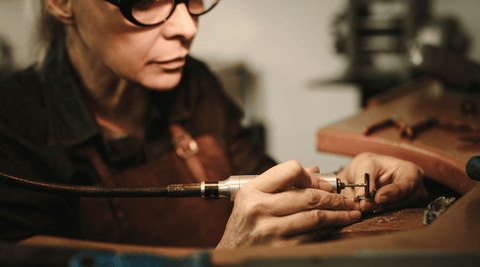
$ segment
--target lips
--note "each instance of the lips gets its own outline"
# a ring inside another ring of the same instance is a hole
[[[167,70],[175,70],[181,68],[185,65],[186,57],[181,57],[170,60],[162,61],[154,61],[150,63],[153,64],[158,65]]]

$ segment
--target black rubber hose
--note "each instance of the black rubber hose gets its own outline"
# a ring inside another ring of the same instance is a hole
[[[84,186],[70,185],[55,183],[39,182],[25,179],[2,173],[0,173],[0,183],[8,185],[34,191],[52,194],[73,196],[92,197],[116,197],[120,198],[131,197],[169,197],[169,186],[161,187],[116,187],[94,186]],[[186,196],[200,196],[200,185],[198,185],[198,189],[196,187],[186,191],[185,190]],[[178,186],[177,184],[174,197],[182,197],[182,190],[178,190]],[[192,190],[195,190],[198,194],[192,194]]]

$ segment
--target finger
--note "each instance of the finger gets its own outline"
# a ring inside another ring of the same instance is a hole
[[[319,189],[328,192],[333,192],[333,186],[327,181],[323,178],[318,176],[314,174],[310,174],[311,183],[309,186],[300,184],[298,188],[304,189],[305,188],[310,188]]]
[[[297,161],[290,161],[277,165],[271,168],[265,172],[249,182],[242,187],[252,187],[263,192],[268,193],[273,193],[279,190],[286,189],[294,186],[298,188],[310,188],[308,187],[318,188],[320,187],[319,182],[319,178],[314,180],[314,176],[309,174]]]
[[[348,225],[358,221],[361,217],[361,212],[356,210],[348,211],[341,211],[321,210],[315,209],[313,210],[301,212],[278,218],[278,225],[282,226],[281,235],[285,237],[289,237],[307,234],[327,228],[340,227]]]
[[[309,184],[305,184],[305,185],[301,184],[300,183],[299,188],[314,188],[323,190],[328,192],[332,192],[333,188],[332,185],[319,175],[317,175],[321,172],[317,165],[313,167],[309,167],[304,169],[310,174],[310,177],[313,183]]]
[[[415,203],[419,201],[428,197],[428,193],[424,187],[423,188],[423,184],[415,193],[405,199],[390,203],[381,203],[383,204],[388,206],[389,207],[384,207],[386,211],[387,210],[390,210]],[[364,203],[362,200],[361,210],[364,212],[373,212],[379,210],[385,210],[379,204],[376,203],[372,200],[366,200]]]
[[[354,201],[354,209],[360,210],[359,203],[360,202],[356,200],[354,194],[354,189],[349,187],[344,189],[343,189],[340,194],[341,195],[353,201]]]
[[[376,203],[375,202],[375,201],[370,199],[366,199],[359,202],[359,207],[362,212],[372,212],[372,211],[380,209],[380,205]]]
[[[292,190],[272,195],[268,197],[269,204],[265,206],[270,207],[270,214],[277,216],[282,216],[304,211],[314,209],[341,210],[350,210],[354,208],[354,203],[352,200],[348,199],[341,195],[314,189],[303,189],[299,190]]]
[[[390,184],[381,187],[378,191],[375,197],[375,202],[378,204],[389,204],[406,198],[416,193],[416,191],[420,189],[421,185],[420,182],[422,181],[419,179],[410,179],[407,178],[403,179],[396,179]]]
[[[314,166],[312,167],[308,167],[304,169],[309,173],[319,173],[320,171],[318,166]]]
[[[409,205],[415,203],[428,197],[428,193],[424,187],[423,186],[418,190],[414,193],[414,194],[407,198],[393,203],[389,205],[388,206],[388,210],[390,210]],[[379,209],[375,209],[372,211],[377,210]]]

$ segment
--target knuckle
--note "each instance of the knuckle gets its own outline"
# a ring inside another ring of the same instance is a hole
[[[291,171],[292,171],[294,175],[298,175],[302,173],[304,170],[302,166],[299,162],[295,160],[292,160],[287,162],[287,164],[288,164]]]
[[[339,206],[339,202],[337,196],[333,194],[331,194],[327,197],[323,198],[322,205],[323,203],[322,207],[326,208],[330,208]]]
[[[374,157],[373,154],[369,153],[362,153],[355,158],[355,165],[357,168],[358,169],[368,169],[372,166],[376,165],[376,162]]]
[[[344,211],[344,212],[339,213],[339,215],[335,223],[339,226],[343,226],[352,223],[353,217],[352,219],[352,215],[348,212]]]
[[[321,227],[322,226],[325,224],[327,218],[325,212],[321,210],[312,210],[310,211],[312,218],[316,224],[317,225]]]
[[[344,215],[340,217],[339,224],[343,226],[349,224],[350,224],[355,221],[353,216],[352,213],[348,212],[343,212],[342,215]]]
[[[346,198],[342,197],[339,195],[332,195],[331,199],[330,197],[329,199],[329,203],[328,203],[331,207],[340,208],[345,207],[347,206],[346,202]]]
[[[419,175],[423,176],[423,171],[415,164],[409,161],[403,161],[404,163],[404,168],[408,169],[411,172],[417,175]]]
[[[395,159],[398,161],[397,164],[397,169],[401,169],[413,177],[422,179],[424,174],[424,170],[414,163],[409,161],[400,159]]]
[[[410,181],[408,184],[408,191],[412,193],[413,193],[417,190],[415,189],[418,189],[420,185],[418,182],[414,181]]]
[[[250,202],[245,204],[244,209],[244,213],[249,217],[256,217],[263,213],[266,209],[265,204],[261,203],[263,202],[253,201],[255,202]]]
[[[316,190],[306,189],[304,192],[303,196],[307,204],[311,207],[315,207],[319,205],[319,204],[322,200],[322,198]]]
[[[409,163],[411,164],[410,167],[412,170],[412,174],[418,182],[424,181],[423,180],[424,176],[424,172],[422,168],[413,163]]]

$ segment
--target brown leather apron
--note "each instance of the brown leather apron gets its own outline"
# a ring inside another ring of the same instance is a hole
[[[80,213],[83,235],[87,239],[96,241],[165,246],[204,247],[215,247],[220,240],[233,205],[228,199],[217,199],[209,200],[197,198],[80,198]],[[188,134],[184,135],[181,127],[172,127],[171,131],[176,139],[187,144],[187,148],[178,146],[176,151],[171,151],[157,160],[113,174],[93,147],[88,148],[83,152],[87,154],[101,179],[101,184],[108,186],[165,186],[170,184],[191,183],[199,183],[207,177],[211,180],[224,180],[231,174],[231,167],[223,151],[212,136],[201,136],[195,140],[199,150],[191,156],[190,148],[195,148],[195,143]],[[177,153],[189,157],[182,158]]]

